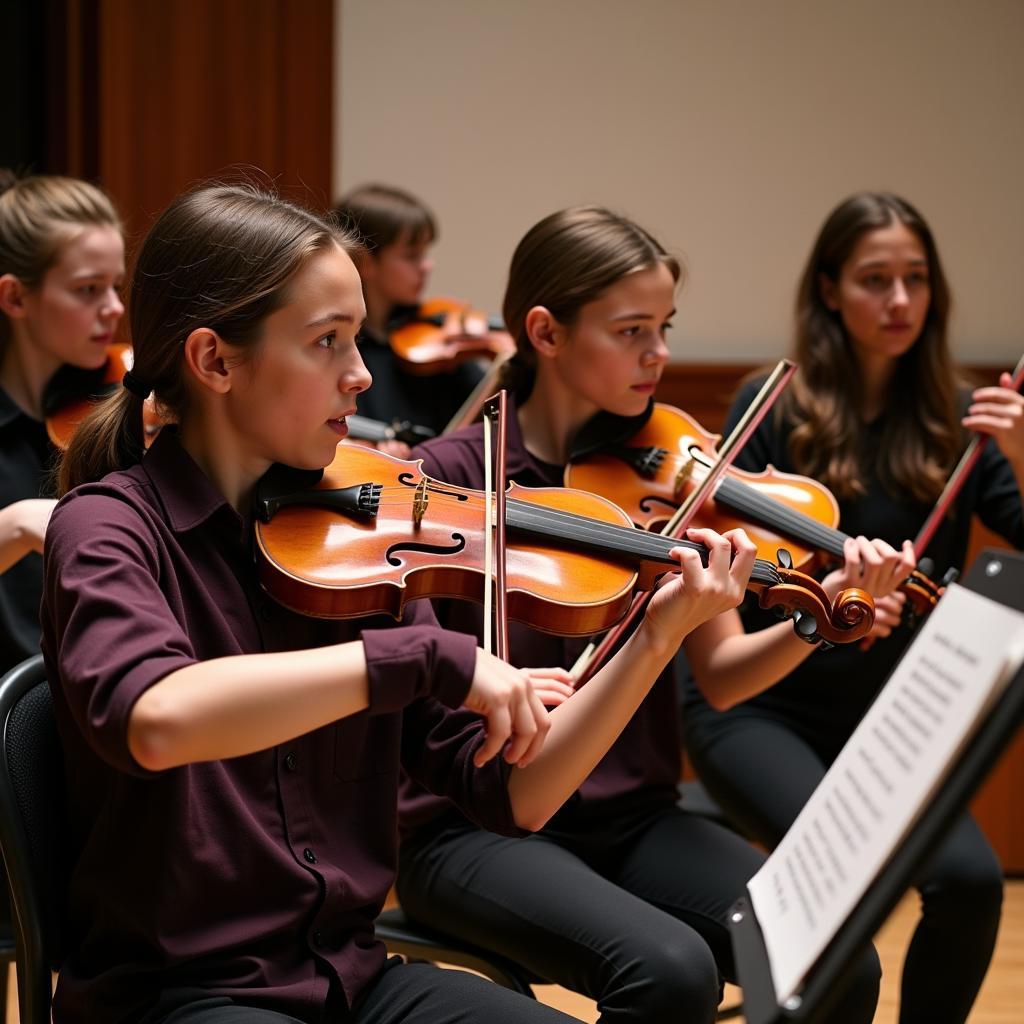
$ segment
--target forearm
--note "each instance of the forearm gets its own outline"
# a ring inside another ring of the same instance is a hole
[[[715,709],[726,710],[762,692],[781,680],[809,657],[817,648],[797,638],[790,622],[782,622],[754,633],[737,632],[703,643],[702,631],[714,627],[715,623],[709,623],[697,630],[683,645],[696,681],[703,695]]]
[[[162,770],[188,763],[236,757],[266,749],[368,707],[367,666],[361,641],[308,650],[233,656],[196,663],[172,673],[146,691],[135,704],[129,720],[128,741],[132,755],[140,765],[151,770]]]
[[[34,535],[26,526],[21,515],[22,502],[15,502],[0,510],[0,573],[5,572],[28,553],[41,548]]]
[[[514,767],[509,780],[509,793],[515,819],[522,828],[538,830],[588,776],[612,745],[635,712],[675,651],[651,641],[642,627],[629,640],[589,681],[568,700],[550,712],[550,730],[540,754],[525,768]]]

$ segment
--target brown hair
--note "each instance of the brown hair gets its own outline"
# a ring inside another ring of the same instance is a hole
[[[435,218],[427,206],[411,194],[395,187],[374,183],[361,186],[344,195],[336,204],[333,213],[343,227],[356,237],[362,250],[371,256],[396,241],[406,239],[413,244],[429,244],[437,240],[438,232]]]
[[[963,440],[956,405],[957,378],[946,342],[951,298],[933,235],[921,214],[908,201],[888,192],[863,192],[849,197],[833,210],[820,230],[803,273],[797,292],[794,358],[800,368],[790,389],[779,402],[779,414],[797,423],[790,436],[790,451],[797,470],[821,481],[842,499],[866,494],[865,479],[870,471],[860,447],[864,427],[858,415],[861,400],[860,371],[840,313],[829,309],[822,293],[821,276],[837,283],[843,266],[864,233],[900,222],[915,234],[926,252],[931,297],[925,323],[918,339],[899,360],[889,396],[908,395],[908,400],[887,402],[888,425],[875,469],[884,488],[894,495],[908,492],[922,503],[936,500]]]
[[[162,414],[179,419],[186,410],[187,398],[182,357],[183,343],[191,332],[204,326],[237,346],[256,350],[265,318],[286,303],[288,283],[313,254],[336,244],[348,250],[352,241],[332,223],[253,185],[210,183],[177,197],[153,224],[138,254],[131,283],[129,308],[134,360],[132,375],[152,390]],[[142,455],[142,398],[123,387],[103,403],[78,427],[60,468],[59,493],[139,461]]]
[[[85,228],[91,226],[112,227],[121,231],[120,220],[109,197],[98,187],[82,180],[59,176],[32,176],[19,178],[9,171],[0,170],[0,274],[11,274],[29,288],[39,287],[46,273],[59,259],[62,248]],[[10,326],[6,317],[0,317],[0,351],[9,339]]]
[[[583,306],[601,296],[607,289],[629,273],[663,264],[678,284],[682,276],[681,265],[649,233],[630,220],[599,206],[578,206],[550,214],[531,228],[519,243],[513,255],[503,305],[503,318],[516,343],[516,353],[504,368],[502,386],[524,393],[532,384],[537,359],[526,332],[525,321],[530,308],[538,305],[546,307],[559,323],[571,327]]]

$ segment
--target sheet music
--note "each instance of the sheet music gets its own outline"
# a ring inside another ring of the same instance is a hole
[[[787,834],[747,887],[762,932],[779,1005],[797,991],[806,975],[924,808],[991,703],[997,699],[1024,659],[1024,615],[953,583],[931,613],[875,701]],[[828,686],[827,672],[823,671],[822,686]]]

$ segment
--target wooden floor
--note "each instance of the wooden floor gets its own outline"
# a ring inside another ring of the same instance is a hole
[[[970,1024],[1020,1024],[1024,1019],[1024,880],[1008,881],[1001,928],[994,960],[970,1019]],[[882,993],[874,1024],[896,1024],[898,1017],[898,987],[903,955],[916,920],[917,896],[913,893],[905,897],[877,938],[877,945],[883,964]],[[585,1022],[596,1022],[595,1003],[555,986],[540,986],[537,991],[542,1000]],[[15,979],[12,973],[10,978],[7,1021],[13,1024],[18,1020]],[[725,998],[730,1001],[738,996],[737,990],[729,990]]]
[[[1001,926],[994,960],[970,1018],[970,1024],[1020,1024],[1024,1019],[1024,880],[1008,881]],[[875,1024],[896,1024],[898,1017],[898,990],[903,957],[917,918],[917,894],[912,892],[905,897],[877,938],[876,943],[883,966],[882,990]],[[598,1017],[593,1002],[554,986],[543,986],[536,991],[544,1001],[586,1022],[595,1022]],[[734,990],[728,990],[725,998],[730,1001],[739,994]]]

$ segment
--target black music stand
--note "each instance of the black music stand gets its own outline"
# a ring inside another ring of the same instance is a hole
[[[840,998],[851,967],[892,911],[921,867],[967,804],[1024,721],[1024,667],[1020,668],[980,723],[940,787],[912,829],[895,848],[889,860],[811,969],[800,992],[779,1005],[761,930],[747,896],[740,899],[729,914],[732,938],[747,1024],[773,1024],[790,1021],[812,1024],[825,1021],[835,1000]],[[987,548],[979,555],[961,585],[1018,611],[1024,611],[1024,554]]]

